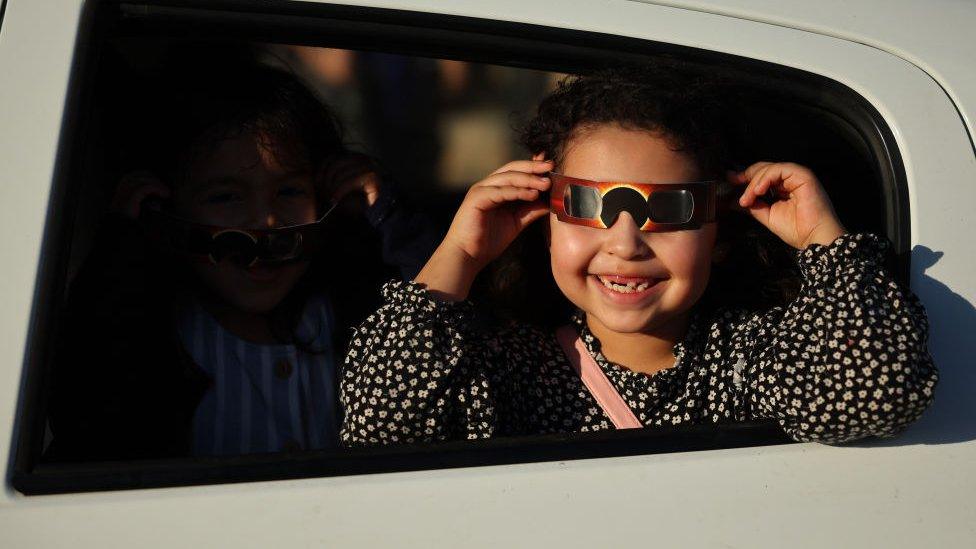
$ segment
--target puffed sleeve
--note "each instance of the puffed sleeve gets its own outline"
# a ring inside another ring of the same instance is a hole
[[[485,366],[485,348],[472,325],[474,312],[470,302],[452,303],[433,299],[423,286],[413,282],[392,281],[383,286],[383,305],[365,320],[354,333],[343,368],[340,395],[345,414],[341,436],[343,444],[349,446],[486,438],[492,435],[496,424],[494,406],[491,401]]]
[[[932,401],[938,375],[927,349],[928,322],[923,308],[913,293],[900,287],[882,267],[887,242],[867,233],[841,236],[829,246],[812,245],[797,254],[803,280],[799,296],[787,306],[758,316],[748,338],[749,357],[745,374],[747,398],[753,417],[777,419],[790,437],[800,441],[843,442],[870,436],[891,436],[916,420]]]

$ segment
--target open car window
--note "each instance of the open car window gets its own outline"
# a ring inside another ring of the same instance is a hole
[[[170,2],[124,3],[97,3],[86,49],[80,51],[79,100],[72,104],[70,145],[51,212],[61,223],[44,244],[51,259],[41,276],[45,299],[35,304],[37,328],[30,345],[30,377],[23,402],[13,484],[24,493],[67,492],[308,477],[762,445],[788,441],[774,422],[681,426],[629,431],[498,438],[484,441],[347,449],[311,444],[299,426],[286,435],[269,426],[250,425],[259,420],[243,408],[234,410],[232,420],[215,412],[201,419],[197,402],[230,398],[201,375],[197,394],[181,408],[186,423],[248,422],[248,432],[270,441],[261,451],[238,451],[250,437],[218,452],[194,452],[196,441],[158,453],[66,452],[59,450],[57,416],[84,415],[88,402],[57,378],[73,306],[72,293],[107,230],[119,235],[127,229],[104,225],[120,180],[146,163],[137,150],[153,141],[136,137],[159,120],[150,117],[168,98],[152,94],[169,53],[177,49],[217,68],[245,50],[266,65],[296,74],[338,116],[352,149],[370,155],[404,202],[424,212],[432,234],[443,234],[469,186],[504,163],[530,154],[518,145],[513,127],[531,117],[539,101],[563,77],[619,61],[641,62],[666,56],[702,73],[719,73],[739,83],[740,134],[733,151],[742,162],[760,158],[788,159],[811,167],[820,177],[845,225],[853,232],[871,231],[892,241],[897,263],[891,266],[903,281],[907,273],[908,221],[903,170],[891,134],[878,113],[859,95],[830,79],[781,66],[667,44],[558,29],[394,11],[274,2],[202,10]],[[337,323],[348,313],[351,326],[363,317],[350,313],[357,302],[375,304],[383,281],[403,274],[380,260],[383,245],[371,235],[364,206],[352,204],[337,213],[344,224],[332,232],[352,265],[336,282],[358,290],[320,311],[322,323]],[[269,386],[281,380],[283,398],[303,402],[335,390],[336,377],[301,380],[296,359],[249,350],[246,339],[215,351],[212,367],[224,364],[220,352],[237,353],[238,360],[267,366]],[[247,182],[224,183],[195,203],[223,211],[248,192]],[[194,334],[204,332],[199,323],[220,316],[211,310],[186,320],[188,328],[175,334],[193,364]],[[126,430],[112,440],[70,440],[75,446],[127,447]],[[331,410],[332,419],[296,417],[296,424],[337,422],[342,410]],[[171,389],[163,378],[147,378],[160,394]],[[149,318],[146,330],[159,330],[169,318]],[[787,122],[799,129],[787,136],[771,130]],[[342,357],[338,338],[331,368],[339,369]],[[178,440],[161,424],[143,427]],[[107,356],[115,352],[103,342],[88,342]],[[98,368],[87,354],[75,368]],[[281,185],[282,197],[304,191]],[[149,299],[160,297],[142,288],[134,290]],[[133,248],[125,262],[146,250]],[[235,391],[250,380],[240,376]],[[242,234],[255,242],[266,236]],[[132,439],[146,436],[129,430]]]

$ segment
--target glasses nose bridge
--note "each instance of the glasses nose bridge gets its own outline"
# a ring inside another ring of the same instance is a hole
[[[255,193],[251,198],[248,210],[247,226],[250,228],[261,229],[273,228],[281,225],[282,217],[275,207],[274,201],[268,199],[259,193]]]

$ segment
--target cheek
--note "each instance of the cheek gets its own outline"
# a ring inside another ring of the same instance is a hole
[[[306,196],[294,197],[280,201],[275,207],[275,212],[283,224],[288,225],[308,223],[315,221],[318,216],[317,207],[315,199],[311,194]]]
[[[654,252],[674,277],[693,281],[695,285],[704,286],[711,268],[711,260],[715,239],[715,231],[713,226],[707,226],[697,230],[662,234],[663,238],[653,244]]]
[[[587,274],[589,265],[599,248],[599,243],[588,231],[597,230],[562,223],[552,218],[550,237],[550,252],[553,275],[560,287],[578,280]]]
[[[223,263],[213,264],[209,262],[201,261],[191,261],[191,268],[194,274],[208,286],[212,289],[229,288],[235,287],[236,280],[232,273],[233,268],[229,264]]]
[[[299,223],[307,223],[314,222],[318,216],[316,205],[314,198],[309,198],[302,204],[299,212],[298,213]]]

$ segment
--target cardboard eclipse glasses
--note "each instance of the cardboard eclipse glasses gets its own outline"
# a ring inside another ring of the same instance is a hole
[[[300,260],[308,257],[318,246],[320,239],[319,230],[337,204],[333,203],[321,217],[310,223],[264,229],[255,229],[215,226],[196,223],[175,217],[157,210],[146,210],[150,236],[170,249],[209,261],[215,264],[228,260],[242,267],[250,267],[259,264],[268,265]]]
[[[610,228],[622,212],[628,212],[640,230],[647,232],[658,232],[697,229],[704,223],[715,221],[718,181],[658,184],[590,181],[551,172],[547,175],[552,183],[550,194],[550,210],[557,215],[558,221],[596,228]]]

